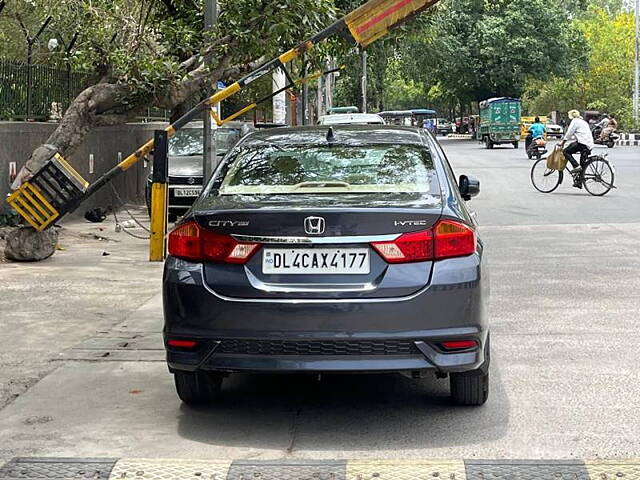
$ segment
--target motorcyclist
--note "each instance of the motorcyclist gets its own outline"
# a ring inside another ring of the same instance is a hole
[[[574,167],[571,171],[572,174],[582,172],[584,164],[594,146],[594,139],[589,124],[585,121],[577,110],[572,110],[568,112],[568,117],[572,120],[562,140],[559,144],[562,148],[568,140],[571,142],[563,151],[567,160]],[[574,186],[578,188],[582,188],[582,181],[578,178],[574,177]],[[580,153],[580,164],[575,160],[573,156],[576,153]]]
[[[543,138],[546,132],[546,128],[544,124],[543,125],[538,116],[536,116],[533,124],[529,127],[528,131],[528,135],[525,140],[525,150],[528,151],[532,144],[534,140],[539,138]]]
[[[607,140],[612,133],[617,129],[618,125],[614,115],[613,114],[609,117],[607,125],[602,129],[599,140],[603,142]]]

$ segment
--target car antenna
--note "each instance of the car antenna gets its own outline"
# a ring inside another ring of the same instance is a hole
[[[326,139],[328,143],[333,143],[337,140],[335,140],[334,132],[332,127],[329,127],[328,131],[327,132]]]

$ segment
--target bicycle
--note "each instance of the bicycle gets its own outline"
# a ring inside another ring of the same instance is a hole
[[[582,171],[573,174],[569,168],[570,162],[565,166],[565,170],[570,174],[575,181],[580,181],[588,193],[593,196],[605,196],[611,189],[616,188],[614,185],[615,174],[613,166],[610,164],[605,155],[594,155],[588,157],[584,163]],[[547,158],[537,160],[534,164],[531,170],[531,180],[535,189],[542,193],[553,193],[563,181],[565,172],[547,168]]]

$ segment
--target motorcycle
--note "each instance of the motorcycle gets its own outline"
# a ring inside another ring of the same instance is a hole
[[[546,142],[544,138],[539,137],[535,139],[527,138],[527,142],[526,151],[528,158],[531,159],[535,157],[539,160],[547,151],[546,146]]]
[[[615,130],[610,133],[606,138],[602,139],[600,138],[602,130],[601,127],[596,126],[592,131],[593,136],[595,144],[600,145],[605,145],[609,148],[614,148],[617,141],[620,137]]]

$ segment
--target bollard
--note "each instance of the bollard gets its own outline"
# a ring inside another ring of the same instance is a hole
[[[153,171],[152,176],[151,199],[151,230],[149,252],[149,261],[164,261],[166,254],[166,241],[168,210],[168,187],[167,183],[168,167],[168,135],[166,131],[162,130],[155,130],[154,136]]]

